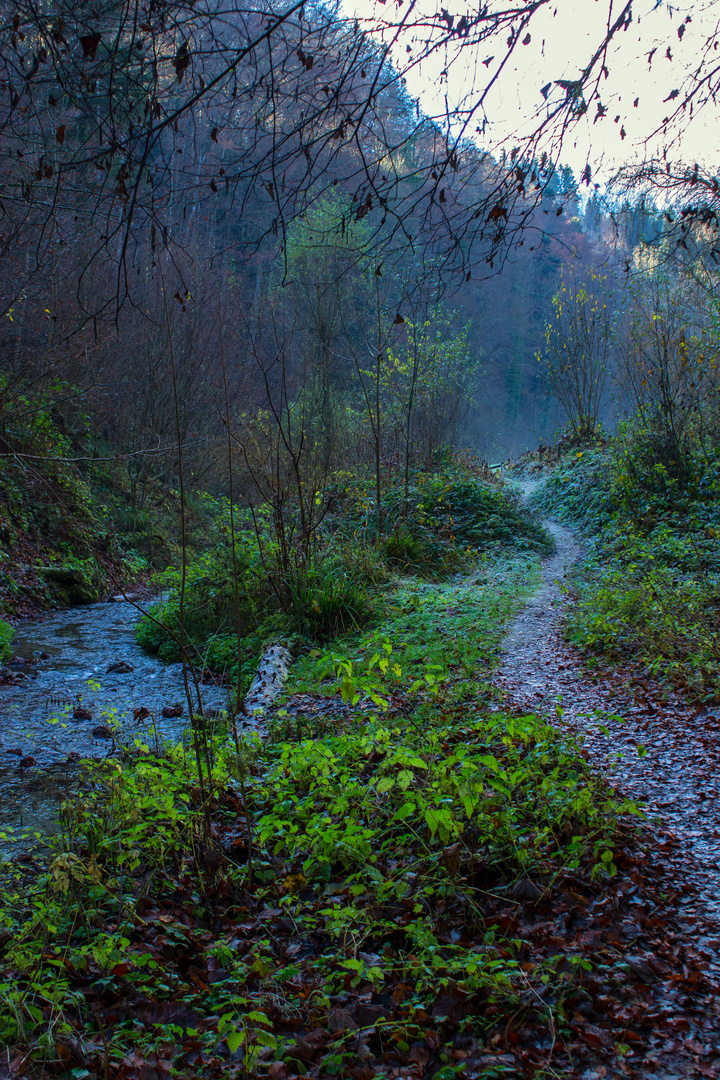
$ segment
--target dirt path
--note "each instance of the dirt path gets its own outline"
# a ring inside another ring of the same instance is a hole
[[[583,737],[588,759],[605,773],[613,785],[630,798],[647,801],[649,815],[654,815],[682,841],[687,857],[687,869],[711,917],[720,918],[720,706],[712,709],[688,705],[678,696],[662,702],[650,686],[630,685],[622,670],[591,682],[578,652],[563,641],[561,627],[569,597],[567,575],[580,556],[581,546],[576,535],[566,526],[550,521],[544,523],[555,539],[557,552],[543,563],[541,587],[514,623],[505,643],[499,680],[513,701],[526,708],[556,716],[556,704],[561,706],[563,723]],[[601,729],[601,724],[611,733],[609,738]]]
[[[649,860],[662,865],[672,889],[669,899],[676,915],[667,935],[675,941],[673,952],[684,964],[672,978],[686,978],[690,966],[707,978],[703,1007],[693,1009],[700,1022],[692,1036],[682,1035],[676,1049],[684,1059],[688,1045],[704,1052],[678,1071],[640,1067],[639,1077],[712,1076],[720,1075],[720,1023],[706,1014],[708,1000],[720,1001],[720,989],[715,982],[720,975],[720,709],[698,708],[672,696],[664,702],[653,686],[630,681],[622,670],[591,677],[585,668],[580,654],[562,639],[562,624],[567,605],[573,602],[567,575],[582,553],[579,539],[569,528],[554,522],[544,523],[556,540],[556,553],[543,563],[542,586],[513,624],[505,642],[498,681],[513,708],[542,713],[558,724],[558,705],[562,711],[561,723],[580,737],[586,757],[622,795],[647,803]],[[533,485],[524,484],[525,494]]]

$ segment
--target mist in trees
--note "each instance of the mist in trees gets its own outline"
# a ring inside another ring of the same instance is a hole
[[[646,166],[622,172],[608,197],[560,163],[561,139],[599,99],[598,67],[629,19],[628,6],[609,20],[604,42],[576,85],[543,87],[543,109],[530,136],[492,153],[482,147],[483,88],[476,84],[450,116],[430,116],[407,94],[406,79],[422,60],[448,49],[458,63],[481,43],[503,41],[510,57],[521,47],[535,14],[498,5],[483,18],[433,16],[423,48],[413,16],[357,20],[330,6],[169,3],[161,6],[120,0],[85,6],[25,0],[2,8],[0,152],[3,185],[1,247],[2,436],[17,453],[18,417],[48,407],[73,431],[89,424],[91,454],[113,453],[125,461],[133,499],[141,506],[151,480],[175,483],[180,450],[191,482],[226,488],[225,440],[232,433],[242,498],[274,504],[274,514],[293,516],[307,554],[332,474],[359,464],[371,472],[381,522],[384,484],[435,462],[446,451],[497,461],[552,437],[565,422],[580,437],[631,412],[664,417],[682,442],[686,413],[713,427],[699,403],[714,400],[716,183],[700,168]]]

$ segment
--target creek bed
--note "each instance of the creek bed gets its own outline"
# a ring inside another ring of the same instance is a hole
[[[13,683],[0,686],[0,829],[24,827],[46,832],[55,820],[57,805],[75,776],[77,758],[103,758],[138,739],[154,748],[156,739],[182,741],[189,721],[181,663],[165,663],[143,651],[134,639],[140,612],[129,602],[95,604],[54,613],[39,620],[25,620],[18,628],[13,644],[16,661],[5,668],[12,673]],[[201,686],[203,707],[207,715],[226,706],[228,689],[213,684]],[[162,716],[163,707],[182,706],[182,715],[168,718]],[[112,672],[107,668],[121,661],[133,670]],[[72,713],[81,707],[92,719],[75,720]],[[143,719],[136,719],[136,710],[148,710]]]

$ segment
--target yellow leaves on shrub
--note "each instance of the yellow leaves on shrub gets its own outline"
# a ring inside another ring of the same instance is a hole
[[[64,853],[57,856],[50,864],[50,869],[53,879],[53,892],[66,895],[70,889],[71,883],[81,883],[87,880],[94,884],[99,884],[103,875],[93,853],[86,865],[77,855],[70,853]]]
[[[59,855],[51,862],[50,867],[53,878],[53,890],[58,893],[67,894],[70,887],[71,881],[82,882],[86,876],[86,871],[83,863],[79,857],[71,853],[64,853]]]
[[[285,878],[283,883],[288,892],[292,895],[299,893],[307,884],[307,879],[303,873],[299,872],[295,874],[292,874]]]

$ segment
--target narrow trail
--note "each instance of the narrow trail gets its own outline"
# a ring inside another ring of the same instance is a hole
[[[513,702],[525,709],[556,717],[560,705],[563,724],[582,737],[587,757],[624,796],[647,803],[649,818],[655,817],[681,841],[686,855],[687,878],[698,888],[700,899],[713,919],[720,917],[720,706],[713,709],[689,705],[676,695],[663,702],[641,687],[630,685],[621,670],[592,682],[577,651],[562,639],[562,624],[567,604],[571,601],[566,577],[582,552],[577,536],[567,527],[548,520],[544,524],[556,542],[556,553],[543,562],[541,587],[515,621],[504,644],[499,681]],[[610,733],[609,738],[601,729],[602,724]]]
[[[588,763],[603,774],[620,795],[645,804],[647,823],[644,831],[648,862],[659,868],[667,886],[667,915],[653,917],[654,902],[643,901],[637,879],[623,887],[627,898],[644,913],[668,965],[653,992],[649,1014],[678,1024],[676,1036],[648,1032],[646,1049],[624,1073],[643,1080],[720,1076],[720,713],[720,708],[697,707],[672,694],[666,701],[619,670],[590,675],[580,654],[562,638],[563,619],[574,598],[567,579],[583,549],[573,530],[550,520],[543,523],[555,539],[556,552],[542,563],[542,586],[515,620],[504,643],[498,682],[507,694],[507,705],[525,712],[536,712],[577,735]],[[698,996],[679,989],[686,979],[685,987],[698,986]],[[526,497],[537,484],[527,481],[521,486]],[[588,1076],[616,1075],[599,1071]]]
[[[643,686],[630,684],[622,670],[600,676],[596,682],[587,673],[579,653],[563,639],[562,625],[567,605],[572,602],[567,576],[583,550],[577,537],[568,527],[552,521],[543,522],[557,544],[555,554],[543,562],[541,587],[516,619],[505,641],[498,682],[516,706],[548,715],[556,723],[560,706],[563,725],[581,737],[588,761],[605,774],[614,788],[629,798],[646,802],[649,821],[656,820],[682,843],[685,882],[693,886],[693,903],[688,899],[688,914],[701,912],[720,934],[720,708],[694,707],[673,694],[664,702]],[[720,973],[720,941],[714,939],[711,969]],[[536,484],[525,482],[522,489],[527,496]]]

